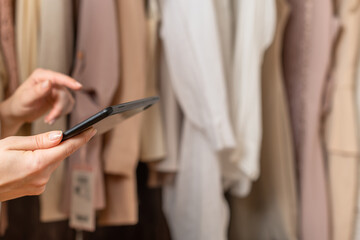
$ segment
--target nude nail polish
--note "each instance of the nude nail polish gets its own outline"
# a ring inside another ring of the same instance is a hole
[[[58,132],[53,132],[49,134],[49,140],[51,141],[55,141],[60,139],[62,135],[62,131],[56,131]]]
[[[43,87],[41,88],[48,88],[49,86],[49,80],[47,80],[43,82],[41,86]]]

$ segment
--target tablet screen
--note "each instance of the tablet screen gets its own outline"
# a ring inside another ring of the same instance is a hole
[[[145,110],[150,107],[158,101],[160,97],[151,97],[134,101],[108,107],[76,125],[70,129],[63,133],[63,141],[77,135],[91,127],[97,128],[97,134],[102,134],[108,131],[113,128],[118,124],[127,119]]]
[[[122,122],[122,121],[135,115],[138,113],[142,112],[144,109],[143,107],[141,107],[134,109],[125,111],[121,113],[116,113],[105,118],[92,126],[93,127],[96,129],[97,129],[97,134],[102,134],[110,130],[116,125]]]

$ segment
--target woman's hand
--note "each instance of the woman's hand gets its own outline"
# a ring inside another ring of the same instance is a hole
[[[15,134],[21,125],[26,122],[32,122],[50,110],[50,111],[45,118],[45,122],[52,124],[57,118],[70,112],[74,105],[74,100],[67,88],[74,90],[79,90],[82,85],[72,78],[62,74],[47,70],[41,69],[37,69],[32,74],[15,92],[12,96],[0,104],[0,115],[2,126],[2,132],[3,136],[9,136]]]
[[[0,201],[4,201],[15,198],[28,195],[38,195],[43,192],[52,172],[58,167],[61,161],[70,155],[83,145],[89,141],[96,133],[96,129],[89,129],[83,133],[59,144],[62,138],[62,131],[54,131],[34,136],[20,137],[10,137],[0,140],[0,191]]]

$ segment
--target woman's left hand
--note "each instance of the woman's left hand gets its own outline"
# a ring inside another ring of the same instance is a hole
[[[45,122],[51,124],[59,117],[68,113],[73,109],[74,104],[74,100],[71,94],[67,89],[78,90],[83,86],[72,78],[63,74],[43,69],[36,69],[26,81],[17,89],[13,95],[2,103],[0,107],[0,116],[2,121],[3,137],[15,134],[19,127],[25,122],[32,122],[49,111],[49,112],[45,117]]]

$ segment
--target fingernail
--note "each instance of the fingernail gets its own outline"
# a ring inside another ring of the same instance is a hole
[[[90,136],[90,139],[96,135],[97,131],[96,129],[93,129]]]
[[[49,134],[49,140],[51,141],[55,141],[60,139],[62,135],[62,131],[55,131],[57,132],[53,132]]]
[[[45,88],[44,89],[49,87],[49,80],[47,80],[43,82],[41,86],[43,87],[41,88]]]
[[[82,84],[78,82],[75,82],[75,85],[78,87],[82,87]]]
[[[54,119],[50,120],[48,122],[49,125],[53,125],[55,121]]]

